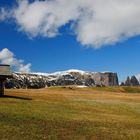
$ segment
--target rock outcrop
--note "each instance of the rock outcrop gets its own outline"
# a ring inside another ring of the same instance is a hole
[[[129,75],[126,80],[123,84],[120,85],[125,86],[138,86],[139,84],[139,82],[135,76],[132,76],[130,79]]]
[[[134,76],[132,76],[130,82],[131,82],[131,86],[138,86],[139,84],[139,83],[136,77]]]
[[[42,88],[50,86],[58,86],[75,85],[81,85],[90,87],[99,86],[118,86],[118,77],[116,73],[107,72],[101,73],[87,72],[76,70],[70,70],[68,71],[58,72],[50,74],[44,73],[13,73],[13,79],[7,79],[6,88]]]
[[[128,76],[124,84],[126,86],[131,86],[131,80],[129,76]]]

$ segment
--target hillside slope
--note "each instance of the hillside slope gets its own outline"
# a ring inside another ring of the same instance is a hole
[[[76,88],[70,89],[69,87],[65,88],[53,87],[45,89],[17,89],[6,89],[5,97],[0,98],[0,139],[3,140],[140,140],[140,94],[135,94],[104,91],[102,87],[102,91],[97,91],[96,88]]]

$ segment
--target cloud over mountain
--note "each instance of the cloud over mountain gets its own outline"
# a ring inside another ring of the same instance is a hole
[[[140,7],[139,9],[140,1],[138,0],[92,0],[47,0],[42,1],[36,0],[30,3],[29,0],[20,0],[17,5],[7,10],[1,10],[0,19],[3,20],[7,18],[15,19],[14,20],[18,26],[20,31],[26,32],[30,37],[42,36],[47,37],[54,37],[59,35],[59,29],[70,22],[71,27],[75,34],[78,41],[83,45],[92,46],[98,48],[104,45],[111,44],[122,41],[126,39],[140,34],[140,17],[139,19],[140,11]]]
[[[26,64],[24,64],[24,60],[19,59],[15,58],[15,56],[11,51],[6,48],[4,48],[4,49],[0,51],[0,63],[4,64],[8,64],[12,66],[14,69],[15,70],[21,72],[30,72],[31,70],[31,64],[30,63]]]

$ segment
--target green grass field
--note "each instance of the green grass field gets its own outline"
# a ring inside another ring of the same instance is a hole
[[[79,89],[81,88],[58,87],[54,87],[56,88],[51,88],[35,90],[13,90],[15,89],[5,91],[6,96],[0,98],[0,140],[140,140],[140,87],[121,87],[87,88]]]

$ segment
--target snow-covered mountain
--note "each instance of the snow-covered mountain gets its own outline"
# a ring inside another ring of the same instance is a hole
[[[87,86],[117,86],[118,84],[118,78],[117,73],[107,72],[87,72],[85,71],[72,69],[72,70],[56,72],[54,73],[19,73],[17,72],[13,73],[13,78],[11,79],[7,79],[6,86],[8,88],[42,88],[50,86],[64,86],[68,85]]]

